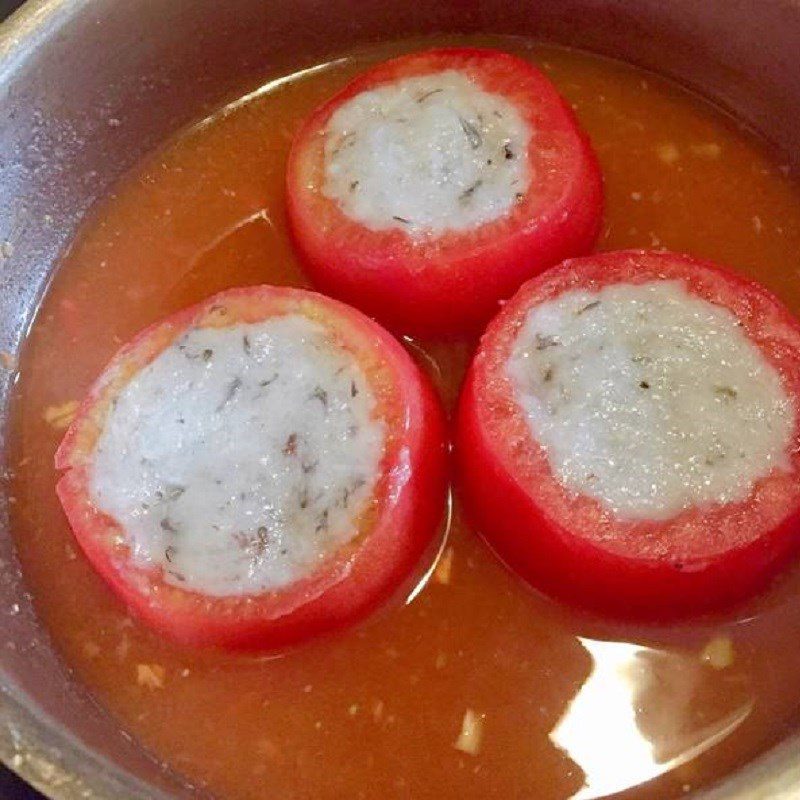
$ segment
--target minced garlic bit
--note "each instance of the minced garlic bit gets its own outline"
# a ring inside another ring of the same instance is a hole
[[[130,640],[127,634],[123,633],[121,638],[115,649],[115,654],[118,660],[122,662],[126,659],[130,650]]]
[[[263,739],[258,741],[256,747],[258,752],[269,759],[274,759],[278,757],[280,753],[278,746],[270,739]]]
[[[671,165],[678,161],[680,157],[680,153],[676,145],[670,142],[662,144],[657,147],[657,153],[660,160],[667,164]]]
[[[436,582],[446,585],[450,583],[452,570],[453,555],[453,551],[452,547],[448,547],[441,555],[436,565],[433,576]]]
[[[715,142],[710,142],[708,143],[692,144],[689,149],[692,154],[701,158],[712,159],[717,159],[721,154],[721,146]]]
[[[84,654],[87,658],[92,659],[96,657],[101,653],[101,649],[95,642],[91,641],[86,641],[83,646],[83,650]]]
[[[716,670],[721,670],[732,666],[734,659],[734,647],[731,638],[727,636],[718,636],[711,639],[702,650],[700,654],[700,659],[702,663],[706,664]]]
[[[472,708],[467,708],[464,715],[459,735],[453,746],[460,751],[473,756],[479,753],[481,746],[483,730],[484,715],[479,715]]]
[[[57,430],[64,430],[72,423],[79,406],[79,401],[71,400],[60,404],[56,404],[46,407],[43,416],[45,422]]]
[[[145,664],[141,663],[137,665],[137,684],[154,690],[163,688],[165,677],[165,671],[164,667],[158,664]]]
[[[445,653],[440,651],[437,655],[435,662],[435,667],[439,670],[444,668],[447,664],[447,657]]]
[[[354,703],[349,706],[348,710],[348,714],[351,716],[355,716],[358,714],[359,708],[359,704],[355,703]]]

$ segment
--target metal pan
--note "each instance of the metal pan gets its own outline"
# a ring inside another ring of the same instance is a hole
[[[669,75],[729,108],[782,149],[797,168],[800,157],[800,2],[796,0],[701,0],[417,0],[226,0],[32,0],[0,28],[0,271],[0,349],[16,352],[60,252],[88,207],[122,171],[178,127],[214,107],[245,83],[373,41],[446,32],[519,34],[574,45],[627,60]],[[55,654],[32,609],[13,552],[4,499],[0,490],[0,758],[52,798],[128,798],[195,797],[199,794],[142,752],[75,682]],[[800,798],[800,737],[780,746],[706,795],[715,798]],[[0,407],[5,407],[10,377],[0,374]],[[0,462],[3,457],[4,412],[0,424]]]

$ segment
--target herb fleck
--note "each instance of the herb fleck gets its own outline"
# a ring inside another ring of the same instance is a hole
[[[590,303],[580,309],[576,312],[576,316],[579,316],[588,311],[598,307],[601,303],[600,299]]]
[[[318,533],[322,531],[327,529],[329,522],[329,509],[326,508],[321,514],[318,522],[315,528],[315,533]]]
[[[397,215],[393,215],[393,219],[404,224],[411,224],[411,221],[408,219]]]
[[[260,381],[259,385],[262,387],[266,387],[275,381],[278,377],[278,373],[276,372],[268,379]]]
[[[478,129],[468,120],[461,116],[459,116],[460,124],[470,146],[473,150],[477,149],[482,145],[483,141],[482,137]]]
[[[503,148],[504,156],[506,160],[512,160],[515,156],[511,148],[509,143],[504,143]]]
[[[737,399],[738,393],[733,387],[729,386],[716,386],[714,390],[715,394],[722,399],[726,401]]]
[[[352,147],[355,143],[355,139],[356,135],[354,131],[350,131],[341,137],[341,138],[333,150],[333,155],[337,155],[344,147]]]
[[[243,350],[247,356],[250,356],[252,352],[251,343],[249,336],[245,334],[242,339]]]
[[[475,191],[482,185],[483,181],[482,179],[478,179],[470,186],[462,192],[459,196],[459,201],[463,204],[467,203],[472,197]]]
[[[318,400],[322,403],[323,407],[327,409],[328,405],[328,395],[327,391],[320,386],[317,386],[311,394],[310,399]]]
[[[650,387],[650,383],[644,380],[641,380],[639,384],[640,388],[645,389],[649,389]]]
[[[354,380],[351,380],[351,397],[355,398],[358,394],[358,389]]]
[[[257,555],[263,556],[267,549],[268,545],[268,530],[266,526],[258,526],[256,533],[256,540],[254,543],[255,550]]]
[[[426,92],[418,97],[416,101],[419,104],[423,103],[426,100],[433,95],[445,91],[441,88],[437,88],[439,89],[434,89]]]
[[[554,336],[537,333],[535,337],[536,344],[534,348],[538,351],[542,351],[551,347],[560,346],[560,341]]]
[[[185,486],[174,484],[170,484],[165,487],[163,491],[159,490],[155,491],[156,500],[170,502],[179,498],[186,490]]]
[[[179,532],[173,523],[168,517],[165,517],[161,520],[160,525],[161,529],[168,533],[175,534]]]
[[[241,388],[242,386],[242,380],[237,377],[229,384],[224,399],[217,407],[216,412],[220,411],[233,400],[234,397]]]
[[[292,456],[296,454],[297,448],[297,433],[294,432],[289,435],[283,448],[282,452],[284,456]]]

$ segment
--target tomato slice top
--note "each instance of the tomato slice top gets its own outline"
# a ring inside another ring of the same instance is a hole
[[[345,215],[373,230],[397,229],[416,237],[471,229],[507,214],[527,193],[533,176],[526,152],[533,131],[512,102],[501,94],[487,91],[456,69],[446,69],[382,84],[342,102],[327,122],[323,194],[338,204]]]
[[[352,304],[396,330],[430,337],[478,331],[523,281],[567,257],[587,253],[596,239],[602,215],[602,185],[598,163],[571,110],[547,78],[529,62],[502,52],[469,48],[445,48],[406,55],[367,70],[312,114],[296,135],[286,165],[287,212],[293,239],[314,284],[327,293]]]
[[[359,520],[369,508],[384,447],[384,422],[373,417],[376,400],[362,369],[352,355],[338,345],[321,324],[297,313],[221,328],[191,328],[171,343],[118,393],[103,426],[90,470],[90,490],[97,509],[115,518],[126,531],[135,563],[163,568],[165,581],[211,595],[255,594],[291,583],[357,534]]]
[[[265,287],[227,291],[147,329],[117,354],[89,393],[56,455],[56,467],[66,470],[57,490],[77,537],[92,562],[125,600],[156,626],[188,642],[248,645],[289,641],[344,623],[366,612],[402,580],[431,539],[440,515],[444,463],[441,416],[431,392],[405,350],[374,322],[342,304],[302,290]]]
[[[800,328],[778,302],[761,288],[704,263],[667,253],[625,252],[570,261],[525,285],[489,328],[474,368],[483,404],[477,412],[502,460],[550,520],[608,550],[628,556],[656,557],[668,553],[692,561],[754,539],[792,513],[800,501],[800,439],[798,417],[800,394]]]
[[[553,472],[569,490],[594,497],[621,519],[667,519],[692,506],[746,499],[757,479],[786,464],[794,411],[777,372],[743,332],[732,312],[690,294],[681,281],[657,280],[639,284],[619,283],[594,291],[574,289],[530,309],[516,339],[506,369],[533,436],[544,446]]]
[[[528,62],[498,51],[464,48],[445,48],[399,57],[363,73],[309,118],[295,141],[289,162],[288,182],[294,213],[311,222],[318,233],[366,259],[388,255],[421,263],[435,256],[443,264],[449,256],[493,245],[494,240],[542,215],[558,217],[582,190],[576,184],[585,178],[592,187],[592,201],[597,207],[596,165],[572,114],[549,80]]]

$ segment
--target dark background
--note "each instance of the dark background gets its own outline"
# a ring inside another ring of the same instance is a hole
[[[12,773],[8,770],[0,766],[0,800],[44,800],[41,795],[28,787]],[[22,0],[0,0],[0,19],[4,18],[22,4]]]
[[[3,800],[44,800],[42,795],[30,788],[12,773],[4,767],[0,767],[0,797]]]
[[[0,0],[0,17],[3,18],[9,14],[15,9],[22,4],[22,0]]]

